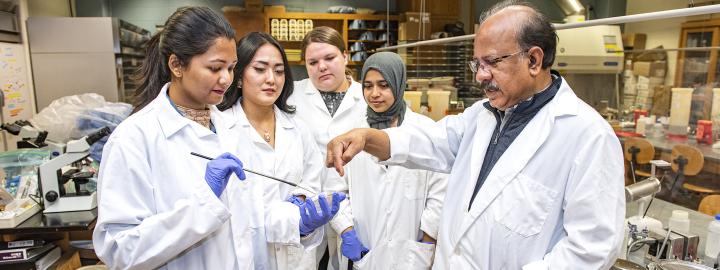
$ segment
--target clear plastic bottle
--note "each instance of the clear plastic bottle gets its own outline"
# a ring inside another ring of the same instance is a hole
[[[720,214],[715,216],[715,220],[711,222],[708,226],[708,231],[705,245],[705,259],[713,263],[715,262],[720,251]]]
[[[681,233],[689,233],[690,221],[688,216],[688,212],[681,210],[673,210],[670,218],[668,222],[668,226],[670,230]]]

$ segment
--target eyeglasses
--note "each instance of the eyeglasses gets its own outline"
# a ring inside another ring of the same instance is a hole
[[[497,64],[513,56],[527,52],[526,50],[522,50],[517,52],[497,57],[489,60],[479,59],[475,59],[471,60],[468,64],[470,69],[474,74],[481,70],[486,73],[490,73],[491,69],[497,66]]]

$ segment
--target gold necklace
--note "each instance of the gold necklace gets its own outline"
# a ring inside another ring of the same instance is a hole
[[[263,137],[265,141],[269,143],[271,139],[271,136],[268,130],[266,129],[264,129],[264,135]]]

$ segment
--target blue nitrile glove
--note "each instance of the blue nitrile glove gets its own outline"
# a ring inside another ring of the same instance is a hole
[[[363,255],[369,251],[361,242],[358,238],[356,233],[354,229],[350,229],[350,230],[341,234],[342,242],[341,247],[341,251],[344,256],[355,262],[361,259]]]
[[[297,196],[293,195],[286,200],[289,202],[290,202],[299,207],[302,207],[305,202],[304,200]]]
[[[312,200],[306,200],[303,204],[299,206],[300,214],[301,218],[299,227],[300,227],[300,235],[307,235],[313,232],[317,228],[329,222],[339,210],[340,204],[346,197],[346,195],[342,193],[338,193],[334,192],[332,195],[332,207],[328,206],[326,196],[318,196],[318,203],[322,211],[319,214],[315,205]]]
[[[232,173],[236,174],[240,180],[244,180],[246,177],[243,170],[242,171],[243,166],[242,162],[235,156],[226,152],[207,163],[205,175],[205,180],[217,197],[220,197],[225,188]]]

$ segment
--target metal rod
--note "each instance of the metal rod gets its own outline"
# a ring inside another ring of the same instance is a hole
[[[635,22],[680,17],[720,13],[720,4],[706,6],[678,9],[645,13],[606,18],[573,23],[557,24],[553,24],[556,30],[570,29],[600,25],[609,25]],[[375,51],[382,51],[427,45],[433,45],[474,39],[474,34],[439,39],[429,40],[375,49]]]
[[[655,52],[676,51],[707,51],[716,50],[720,49],[720,46],[713,46],[711,47],[695,47],[681,48],[653,49],[649,49],[627,50],[610,50],[606,52],[611,53],[623,52],[625,53],[646,52]]]
[[[271,176],[252,170],[244,168],[241,169],[244,170],[244,171],[258,175],[270,179],[287,184],[291,186],[303,189],[307,191],[311,192],[311,195],[316,195],[315,191],[313,191],[307,188],[289,181],[278,178]],[[190,154],[195,156],[209,160],[213,160],[215,159],[198,153],[192,152]]]

